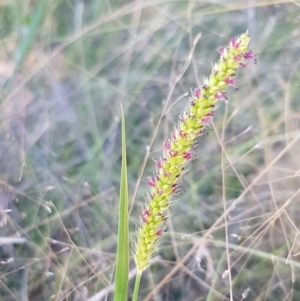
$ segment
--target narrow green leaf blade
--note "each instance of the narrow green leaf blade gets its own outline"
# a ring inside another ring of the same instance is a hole
[[[19,70],[21,67],[34,42],[35,39],[42,25],[45,20],[45,15],[47,11],[47,4],[48,0],[42,0],[38,2],[37,8],[33,16],[32,21],[30,25],[29,31],[26,35],[22,37],[21,43],[19,47],[16,52],[15,64],[16,66],[15,71]]]
[[[128,205],[128,187],[127,174],[126,151],[126,142],[125,127],[125,123],[124,112],[121,106],[122,122],[122,160],[121,177],[120,190],[119,213],[118,235],[117,256],[116,266],[115,285],[115,290],[114,301],[126,301],[128,292],[128,283],[129,261],[129,228]]]

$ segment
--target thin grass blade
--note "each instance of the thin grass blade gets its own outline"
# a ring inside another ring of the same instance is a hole
[[[118,235],[117,258],[116,264],[115,285],[115,290],[114,301],[126,301],[127,299],[128,288],[129,256],[129,233],[128,200],[128,187],[127,174],[126,151],[125,121],[124,112],[121,106],[122,124],[122,162],[120,190],[119,213]]]
[[[32,18],[28,33],[25,35],[23,37],[20,45],[16,52],[16,59],[15,57],[16,63],[15,61],[16,68],[15,66],[16,71],[20,69],[27,55],[31,49],[31,48],[34,43],[35,38],[38,32],[41,28],[41,26],[45,19],[45,17],[47,10],[47,0],[41,0],[38,4],[36,11]]]

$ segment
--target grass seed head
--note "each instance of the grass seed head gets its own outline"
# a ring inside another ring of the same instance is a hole
[[[156,172],[153,176],[148,178],[148,184],[150,188],[149,196],[147,200],[146,208],[140,218],[140,224],[137,232],[137,236],[134,253],[134,258],[139,274],[149,266],[150,260],[159,241],[165,229],[170,205],[170,200],[174,194],[180,194],[179,182],[181,177],[185,172],[185,165],[194,158],[194,153],[192,150],[197,138],[203,134],[205,126],[208,125],[214,116],[215,102],[222,100],[228,100],[225,89],[230,86],[236,87],[237,83],[236,76],[239,67],[245,67],[249,60],[255,60],[254,54],[248,48],[250,39],[247,31],[239,37],[231,39],[229,45],[220,47],[218,51],[221,57],[218,63],[213,64],[213,68],[209,78],[205,78],[203,86],[192,91],[192,95],[187,108],[180,116],[178,126],[168,140],[164,142],[164,152],[162,158],[155,160],[156,164]]]

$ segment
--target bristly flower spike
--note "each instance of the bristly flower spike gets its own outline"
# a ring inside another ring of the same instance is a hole
[[[220,56],[218,63],[213,64],[212,72],[209,78],[204,78],[204,83],[202,87],[192,90],[192,94],[187,109],[180,116],[178,126],[168,140],[164,144],[164,150],[162,158],[155,160],[156,164],[156,172],[154,176],[148,178],[148,182],[150,191],[145,208],[141,217],[134,249],[134,257],[138,273],[141,274],[149,265],[155,249],[165,229],[172,196],[181,192],[179,186],[182,175],[186,172],[186,164],[192,160],[195,156],[193,151],[197,138],[205,133],[205,128],[214,116],[215,102],[228,99],[225,89],[230,86],[237,87],[236,75],[239,67],[245,67],[250,59],[256,61],[254,54],[248,48],[250,39],[247,31],[239,37],[230,39],[229,46],[223,46],[218,49]]]

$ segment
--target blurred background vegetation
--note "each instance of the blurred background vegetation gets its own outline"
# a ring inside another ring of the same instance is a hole
[[[238,73],[238,90],[228,90],[229,103],[220,103],[209,134],[199,139],[196,156],[183,180],[182,187],[185,192],[176,198],[161,246],[151,267],[143,275],[139,300],[230,300],[230,289],[234,300],[300,300],[300,219],[299,214],[300,154],[300,70],[300,2],[284,0],[188,0],[184,1],[140,0],[0,0],[0,297],[4,301],[23,301],[64,300],[81,301],[112,300],[117,227],[120,166],[120,102],[126,114],[131,223],[132,238],[147,188],[147,177],[153,173],[155,163],[150,159],[161,156],[163,142],[170,134],[188,100],[190,88],[197,88],[210,73],[211,63],[218,59],[217,48],[228,43],[230,38],[249,30],[252,39],[250,47],[257,54],[258,64],[252,64]],[[134,279],[128,292],[130,301]],[[131,263],[132,276],[135,266]]]

